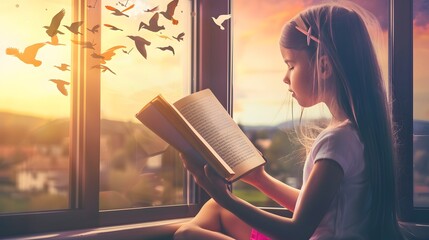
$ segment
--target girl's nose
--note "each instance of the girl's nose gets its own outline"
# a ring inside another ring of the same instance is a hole
[[[289,85],[290,85],[290,80],[288,75],[290,74],[286,74],[283,79],[283,82]]]

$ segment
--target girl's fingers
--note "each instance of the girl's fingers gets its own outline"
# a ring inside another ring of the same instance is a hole
[[[208,178],[213,181],[215,181],[219,179],[220,178],[217,174],[210,166],[206,165],[205,164],[204,169],[205,173]]]
[[[214,169],[209,166],[210,165],[205,165],[204,170],[207,177],[212,183],[212,185],[225,187],[228,184],[227,181],[217,174]]]

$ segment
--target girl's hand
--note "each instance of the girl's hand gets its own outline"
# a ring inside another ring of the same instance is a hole
[[[227,182],[221,177],[208,165],[203,165],[195,164],[199,161],[192,161],[190,156],[186,156],[181,153],[180,156],[186,169],[192,174],[196,183],[200,186],[217,202],[221,205],[231,197],[230,193],[227,186]]]

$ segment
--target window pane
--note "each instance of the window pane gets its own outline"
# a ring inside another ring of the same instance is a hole
[[[429,79],[429,72],[427,68],[427,60],[429,56],[429,1],[421,0],[413,0],[413,13],[414,17],[413,26],[413,94],[414,144],[414,205],[417,207],[429,207],[429,109],[428,105],[429,99],[429,86],[427,83]]]
[[[69,134],[70,94],[58,90],[56,81],[71,83],[71,46],[70,41],[71,33],[63,25],[70,25],[72,19],[71,2],[66,0],[44,1],[36,1],[0,1],[0,27],[2,31],[2,43],[0,47],[0,184],[0,213],[8,213],[34,211],[62,209],[68,208],[69,186]],[[58,29],[64,34],[57,34],[60,45],[53,44],[55,37],[51,38],[44,26],[50,26],[52,18],[63,9],[65,14]],[[69,91],[69,86],[65,85],[65,91]]]
[[[184,171],[176,151],[161,141],[135,118],[135,114],[148,102],[160,93],[170,101],[174,101],[190,93],[191,85],[191,21],[192,0],[181,0],[174,11],[174,20],[167,20],[162,14],[172,0],[152,1],[120,1],[106,0],[102,2],[101,47],[102,54],[116,47],[112,59],[105,58],[101,60],[100,64],[110,69],[101,73],[101,125],[100,148],[100,210],[112,209],[180,204],[186,203],[184,188]],[[113,8],[117,9],[122,13],[114,14]],[[180,37],[183,32],[184,36]]]
[[[282,81],[287,67],[281,56],[279,48],[279,37],[283,24],[310,5],[299,1],[258,1],[234,0],[232,5],[233,35],[233,49],[234,95],[233,115],[236,122],[240,124],[251,140],[255,144],[268,160],[266,168],[269,173],[276,178],[294,187],[300,188],[302,184],[302,170],[305,158],[305,150],[299,141],[296,131],[309,120],[317,125],[323,125],[328,114],[328,110],[322,104],[304,110],[303,121],[299,121],[301,108],[295,100],[289,95],[287,85]],[[355,1],[363,7],[371,11],[378,17],[383,29],[383,44],[387,47],[387,34],[389,14],[389,0],[372,2],[364,1]],[[277,206],[277,204],[255,189],[243,183],[237,182],[234,186],[234,193],[259,206]],[[382,57],[382,68],[387,70],[387,56],[386,51]]]

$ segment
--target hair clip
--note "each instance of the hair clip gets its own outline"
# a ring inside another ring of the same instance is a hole
[[[309,47],[311,39],[318,43],[320,43],[319,39],[318,39],[315,37],[311,35],[311,27],[309,27],[308,31],[303,30],[303,29],[296,25],[295,28],[307,36],[307,44]]]

